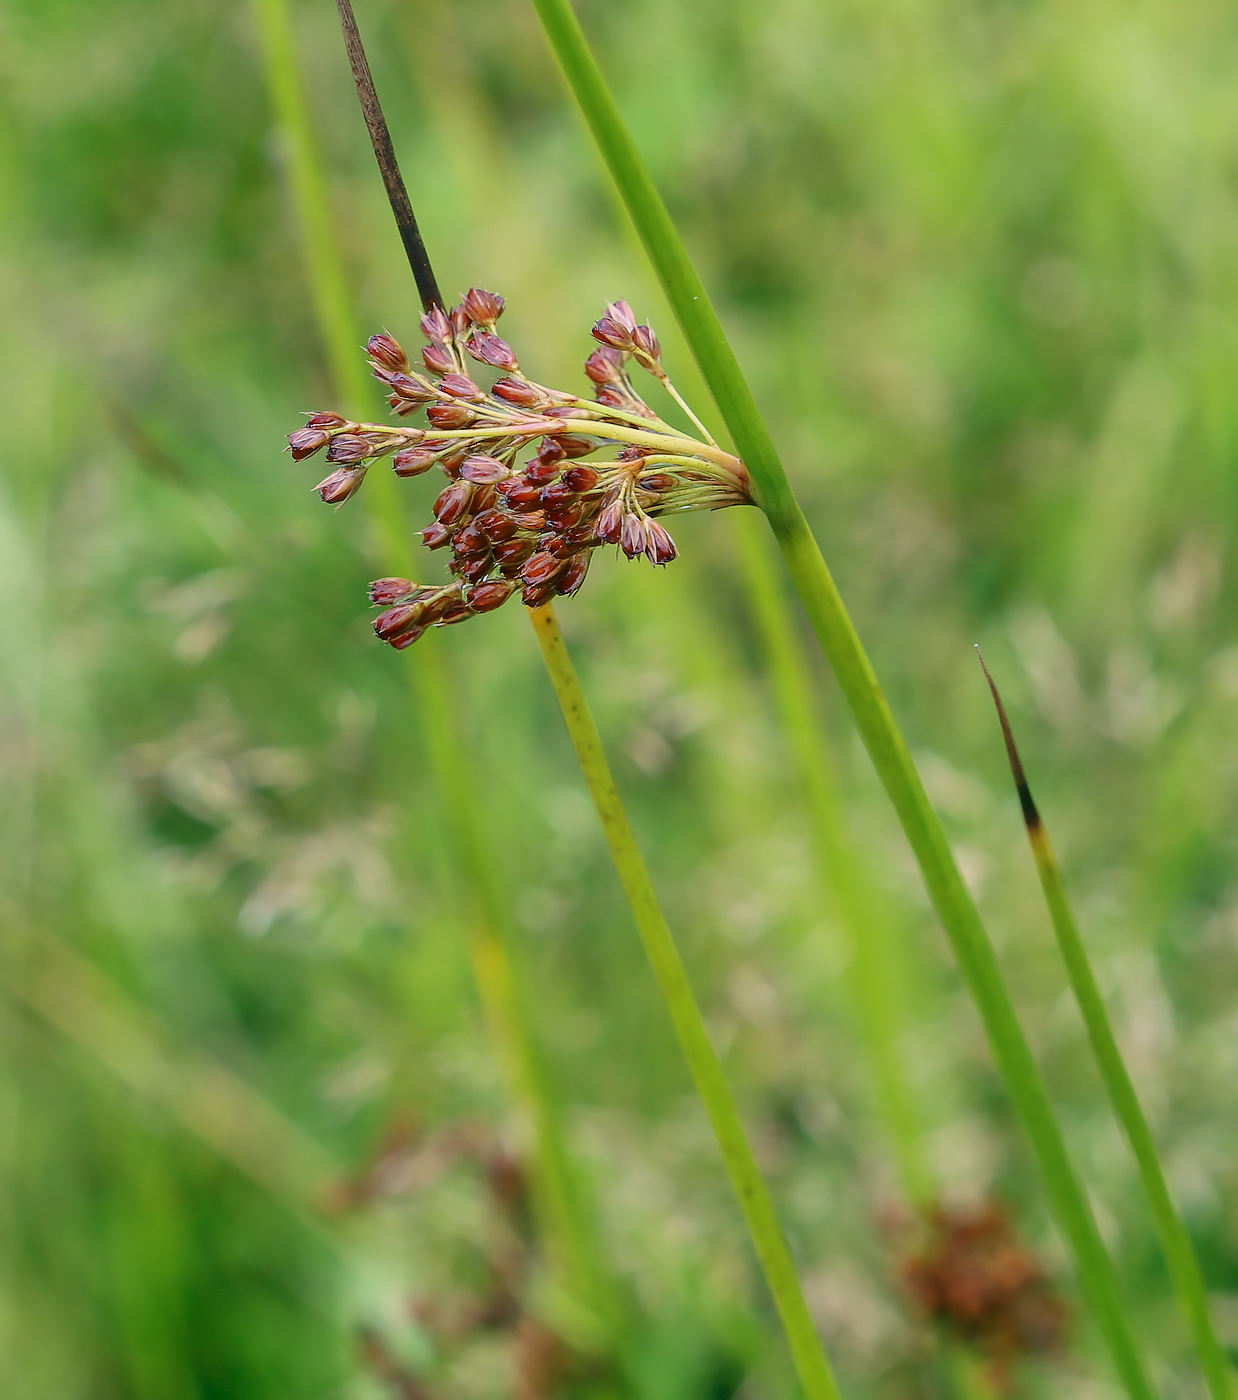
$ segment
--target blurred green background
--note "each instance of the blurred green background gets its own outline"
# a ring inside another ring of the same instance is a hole
[[[364,1400],[517,1395],[505,1333],[458,1340],[425,1302],[471,1296],[504,1237],[485,1164],[528,1145],[473,992],[453,853],[408,671],[433,646],[453,668],[483,826],[573,1151],[596,1201],[606,1259],[635,1301],[631,1370],[651,1400],[780,1400],[795,1392],[739,1220],[626,912],[526,623],[515,605],[394,655],[371,638],[363,586],[379,568],[361,500],[333,513],[309,490],[320,474],[281,451],[301,412],[334,406],[251,8],[203,0],[12,0],[0,14],[4,464],[0,484],[0,1367],[10,1400]],[[1124,1143],[1109,1116],[1053,946],[972,642],[986,645],[1213,1294],[1224,1341],[1238,1347],[1238,1020],[1231,1005],[1238,975],[1238,595],[1230,562],[1238,503],[1238,13],[1218,0],[761,0],[586,2],[580,12],[721,310],[991,926],[1167,1398],[1202,1394]],[[599,558],[583,594],[560,610],[630,808],[786,1220],[818,1320],[850,1396],[956,1394],[897,1283],[901,1198],[847,989],[847,945],[819,891],[801,781],[778,726],[728,517],[677,527],[682,559],[665,572]],[[358,15],[429,247],[449,295],[482,284],[509,298],[503,330],[536,378],[574,388],[603,302],[624,295],[662,332],[672,372],[698,401],[698,383],[562,89],[530,8],[516,0],[363,0]],[[1070,1272],[980,1032],[903,842],[814,650],[820,696],[889,956],[926,1153],[948,1201],[1001,1196],[1068,1299]],[[330,2],[294,0],[297,43],[356,309],[357,342],[381,326],[414,344],[417,306],[361,125]],[[1063,1356],[1019,1371],[1018,1394],[1100,1400],[1116,1394],[1080,1307]],[[402,483],[412,525],[428,519],[432,482]]]

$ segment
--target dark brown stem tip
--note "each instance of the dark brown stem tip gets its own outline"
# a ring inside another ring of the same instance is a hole
[[[1011,770],[1026,826],[1031,834],[1041,827],[1041,820],[1029,787],[1022,762],[1003,701],[995,681],[984,659],[980,646],[976,643],[975,648],[993,699],[1001,728]]]

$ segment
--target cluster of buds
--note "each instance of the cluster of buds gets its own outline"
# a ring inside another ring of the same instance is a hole
[[[391,335],[374,335],[366,345],[370,363],[399,419],[424,410],[427,426],[357,423],[334,413],[315,413],[288,441],[295,460],[324,450],[334,469],[316,488],[324,501],[338,506],[353,496],[376,461],[388,457],[397,476],[412,477],[439,467],[448,479],[420,539],[431,550],[449,550],[450,583],[433,586],[390,577],[371,584],[371,601],[386,608],[374,623],[377,636],[397,648],[407,647],[432,626],[449,625],[497,608],[517,593],[529,608],[575,593],[584,582],[593,552],[606,544],[662,567],[677,557],[676,544],[658,517],[752,502],[748,475],[740,459],[718,447],[678,395],[662,367],[659,340],[623,300],[610,305],[592,330],[599,345],[584,364],[596,396],[588,399],[536,383],[524,374],[512,349],[496,332],[504,298],[473,288],[450,313],[436,308],[422,317],[421,365],[416,367]],[[640,397],[628,372],[629,361],[652,374],[688,414],[699,437],[667,423]],[[477,382],[478,365],[491,372],[488,388]]]

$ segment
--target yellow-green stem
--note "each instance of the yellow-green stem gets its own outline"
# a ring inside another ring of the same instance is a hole
[[[631,827],[580,682],[551,605],[529,611],[548,672],[617,871],[693,1080],[708,1113],[725,1165],[782,1322],[800,1381],[809,1400],[839,1400],[839,1392],[804,1296],[797,1270],[766,1184],[755,1159],[724,1070],[709,1034],[682,960]]]
[[[557,1106],[542,1069],[529,1016],[507,940],[505,907],[493,884],[493,867],[474,813],[463,794],[477,789],[468,779],[470,755],[457,726],[458,707],[442,647],[424,644],[407,667],[448,823],[469,936],[470,958],[484,1011],[502,1057],[513,1094],[532,1125],[534,1140],[534,1187],[549,1246],[569,1290],[607,1328],[617,1321],[612,1282],[602,1263],[593,1224],[565,1144]],[[299,72],[288,0],[253,0],[269,90],[285,149],[287,171],[321,338],[336,390],[349,413],[361,419],[373,391],[364,366],[347,279],[327,200],[327,192]],[[374,471],[366,486],[376,555],[391,573],[408,572],[411,552],[394,476]]]
[[[756,499],[766,513],[804,607],[835,672],[872,761],[901,822],[984,1025],[996,1061],[1036,1157],[1054,1212],[1075,1256],[1079,1274],[1116,1369],[1132,1400],[1152,1400],[1153,1393],[1123,1303],[1120,1283],[1069,1155],[1045,1086],[1017,1016],[987,932],[957,866],[940,820],[929,802],[907,746],[811,530],[710,299],[608,87],[569,0],[532,0],[569,86],[624,203],[731,436],[752,478]]]
[[[1145,1193],[1179,1300],[1190,1328],[1204,1375],[1214,1400],[1233,1400],[1230,1365],[1212,1324],[1206,1288],[1191,1239],[1172,1200],[1153,1135],[1121,1053],[1083,938],[1077,925],[1053,847],[1029,787],[1003,701],[986,664],[980,660],[996,706],[1030,844],[1057,941],[1110,1102],[1131,1144]]]

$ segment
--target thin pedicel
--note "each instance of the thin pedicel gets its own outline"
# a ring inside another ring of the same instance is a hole
[[[420,533],[428,549],[450,549],[450,584],[425,586],[399,577],[373,583],[370,600],[387,608],[373,624],[380,639],[400,649],[412,644],[431,626],[447,626],[501,606],[518,591],[530,609],[580,590],[596,549],[615,544],[630,560],[643,556],[661,567],[678,557],[676,544],[658,516],[751,503],[748,475],[739,459],[666,423],[641,397],[627,369],[632,360],[669,388],[657,338],[623,300],[609,305],[592,332],[599,345],[584,364],[596,392],[593,400],[537,383],[524,374],[511,346],[496,333],[505,299],[475,287],[449,313],[435,306],[420,318],[427,341],[416,368],[398,342],[386,334],[374,335],[366,345],[374,375],[387,387],[392,411],[401,418],[425,410],[426,428],[353,422],[334,412],[316,413],[288,439],[294,459],[304,459],[324,449],[336,469],[316,486],[324,502],[340,505],[355,495],[371,466],[386,457],[399,477],[419,476],[437,466],[449,481],[433,505],[435,520]],[[475,381],[473,362],[500,374],[487,390]],[[608,448],[614,455],[586,463],[578,460]]]

